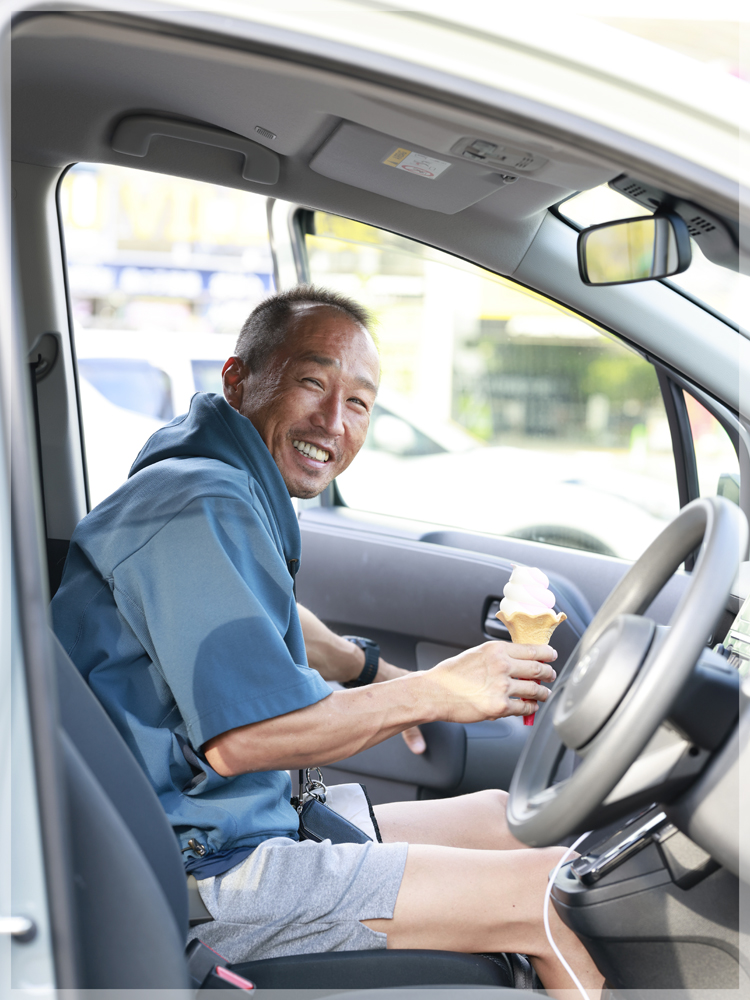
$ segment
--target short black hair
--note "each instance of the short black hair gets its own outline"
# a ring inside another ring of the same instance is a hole
[[[342,311],[371,334],[372,318],[367,309],[349,297],[337,292],[307,284],[303,284],[268,297],[255,308],[243,325],[235,347],[235,355],[253,371],[261,371],[273,352],[283,341],[296,306],[308,304],[321,305]]]

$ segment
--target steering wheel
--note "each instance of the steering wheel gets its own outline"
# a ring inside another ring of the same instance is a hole
[[[555,683],[523,751],[512,780],[507,809],[508,826],[516,837],[530,846],[550,846],[575,833],[596,827],[597,812],[658,729],[691,673],[722,610],[747,545],[748,523],[740,508],[722,497],[702,498],[689,503],[645,551],[598,611]],[[674,613],[665,637],[655,641],[656,624],[642,615],[677,568],[704,541],[688,587]],[[555,774],[566,748],[574,750],[583,760],[569,778],[554,784]]]

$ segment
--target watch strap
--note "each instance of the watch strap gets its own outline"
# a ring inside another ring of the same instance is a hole
[[[377,674],[379,664],[380,652],[379,645],[371,639],[355,636],[342,636],[348,641],[360,647],[365,652],[365,664],[358,677],[343,684],[344,688],[352,688],[369,685],[373,682]]]

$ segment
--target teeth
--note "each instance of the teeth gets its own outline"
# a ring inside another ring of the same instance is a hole
[[[306,455],[319,461],[328,461],[329,457],[329,453],[326,451],[306,442],[299,440],[294,440],[293,445],[297,450]]]

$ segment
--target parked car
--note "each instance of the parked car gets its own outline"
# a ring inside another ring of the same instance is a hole
[[[148,437],[158,428],[189,409],[191,396],[198,391],[221,391],[221,368],[234,349],[236,337],[215,334],[210,340],[157,330],[119,332],[110,330],[79,329],[76,336],[76,344],[82,424],[87,460],[89,499],[92,506],[98,504],[126,480],[132,463]]]
[[[297,597],[337,631],[374,637],[389,660],[416,670],[505,632],[493,615],[514,562],[544,569],[567,619],[555,634],[561,675],[533,730],[511,721],[425,727],[428,752],[414,757],[397,738],[324,769],[326,781],[365,780],[374,801],[449,796],[488,787],[510,788],[510,826],[529,845],[569,842],[589,830],[581,866],[564,868],[552,887],[553,904],[585,942],[615,991],[669,989],[691,1000],[710,990],[748,988],[748,928],[740,923],[739,894],[748,891],[748,705],[747,418],[747,151],[739,129],[749,84],[678,54],[560,11],[500,12],[467,2],[459,11],[417,0],[401,11],[352,0],[295,9],[267,2],[123,6],[82,0],[73,9],[20,2],[0,14],[12,61],[2,113],[11,162],[3,159],[3,243],[1,540],[4,641],[0,670],[3,752],[0,810],[11,822],[0,878],[0,967],[19,997],[66,989],[174,989],[184,996],[195,984],[182,953],[189,910],[179,854],[150,787],[48,630],[47,610],[73,530],[93,502],[117,486],[148,433],[186,408],[193,390],[215,390],[217,366],[232,348],[231,325],[268,290],[311,280],[359,297],[376,315],[384,385],[367,446],[348,472],[321,497],[298,505],[304,547]],[[359,988],[521,985],[502,961],[384,952],[251,962],[235,970],[265,988],[316,989],[320,995]],[[137,179],[125,192],[102,176],[117,169]]]

